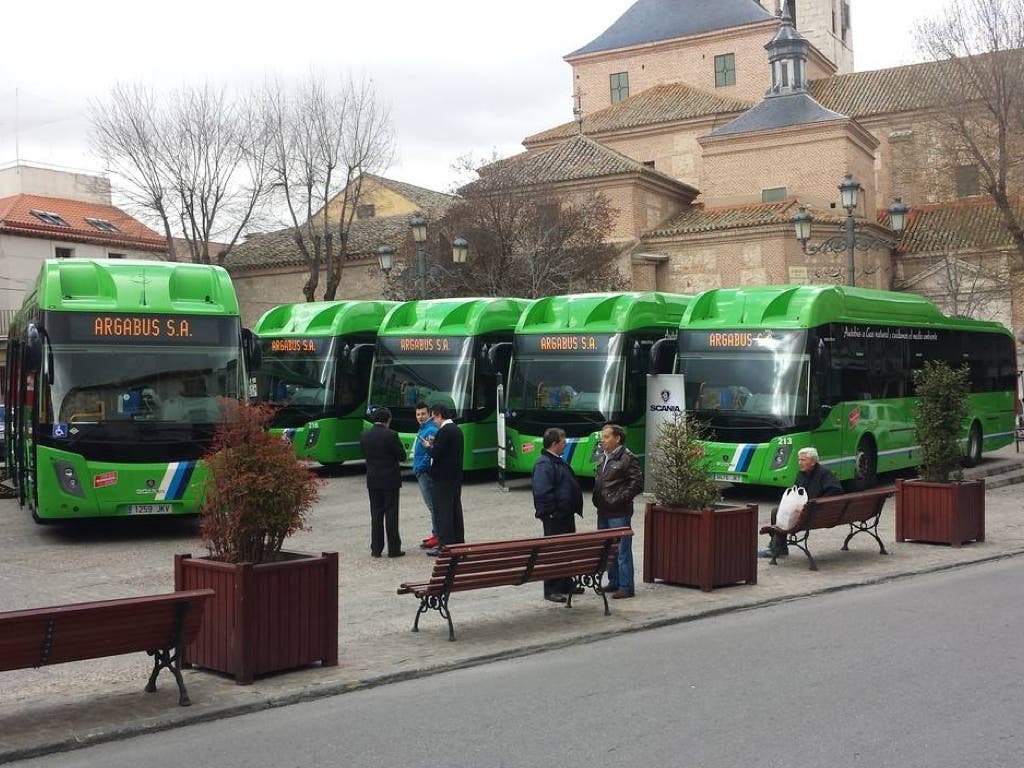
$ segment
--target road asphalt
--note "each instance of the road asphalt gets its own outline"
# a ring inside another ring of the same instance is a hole
[[[812,573],[799,550],[775,566],[759,559],[758,584],[721,587],[707,594],[694,588],[642,583],[643,503],[638,499],[634,518],[637,589],[634,599],[611,601],[612,615],[604,617],[601,600],[592,593],[576,598],[571,609],[542,600],[541,584],[457,593],[450,603],[459,640],[448,642],[446,623],[433,611],[421,618],[419,633],[409,632],[419,601],[396,592],[399,583],[426,578],[434,562],[416,546],[426,531],[427,517],[414,482],[408,481],[402,491],[401,517],[406,557],[374,559],[369,555],[369,515],[361,466],[353,466],[325,479],[321,500],[310,518],[310,527],[287,542],[288,550],[340,552],[339,666],[324,668],[317,666],[265,677],[241,687],[225,676],[194,669],[184,673],[193,706],[179,707],[173,678],[165,671],[154,695],[142,692],[152,663],[142,653],[0,674],[0,763],[331,695],[670,624],[710,618],[721,613],[1024,554],[1024,517],[1018,485],[1000,485],[1024,473],[1024,455],[1010,446],[992,454],[966,475],[986,477],[986,540],[961,547],[894,541],[894,501],[887,502],[878,531],[890,555],[880,556],[876,543],[867,536],[855,537],[848,552],[839,551],[846,530],[816,531],[810,541],[820,569]],[[14,500],[0,500],[5,555],[0,561],[0,611],[172,591],[174,552],[205,553],[193,523],[134,520],[75,527],[36,526]],[[527,479],[517,479],[502,493],[491,478],[474,478],[466,484],[463,495],[467,541],[540,536]],[[779,493],[731,491],[729,499],[758,502],[762,525]],[[588,508],[577,529],[595,528],[593,509]]]

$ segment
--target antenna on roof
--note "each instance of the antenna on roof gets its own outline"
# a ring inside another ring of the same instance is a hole
[[[583,114],[581,102],[581,92],[579,86],[577,86],[574,92],[573,97],[574,105],[573,110],[574,118],[577,123],[578,131],[579,135],[583,135]]]

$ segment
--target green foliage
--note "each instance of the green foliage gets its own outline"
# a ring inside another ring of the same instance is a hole
[[[704,449],[699,441],[709,439],[707,424],[687,414],[676,412],[673,421],[662,424],[654,445],[653,454],[647,457],[647,466],[653,480],[653,493],[657,503],[667,506],[675,506],[698,510],[706,508],[720,499],[719,487],[711,478],[704,461]]]
[[[969,373],[966,365],[956,370],[943,361],[927,361],[922,369],[914,372],[914,383],[918,399],[914,406],[916,439],[920,449],[920,460],[919,469],[924,480],[934,482],[945,482],[962,479],[962,473],[959,468],[961,459],[960,437],[963,423],[968,415],[967,398],[969,390]]]
[[[234,563],[248,562],[257,563],[275,560],[287,536],[305,528],[306,515],[319,496],[319,480],[296,458],[292,445],[265,430],[274,410],[268,405],[224,401],[224,416],[215,434],[211,452],[204,457],[209,473],[201,515],[201,534],[213,558]]]

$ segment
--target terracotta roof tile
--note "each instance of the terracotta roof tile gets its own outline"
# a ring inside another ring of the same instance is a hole
[[[824,107],[854,118],[881,114],[896,113],[926,109],[943,104],[949,98],[943,85],[947,83],[955,65],[949,61],[937,61],[864,72],[858,72],[812,81],[809,89],[813,97]],[[1013,50],[1002,54],[1010,57],[1014,66],[1024,69],[1024,50]]]
[[[792,223],[801,203],[793,197],[775,202],[709,208],[700,203],[692,205],[658,228],[644,232],[643,237],[669,237],[686,234],[761,226]],[[833,214],[808,207],[809,211],[814,217],[815,223],[840,223],[843,219]]]
[[[507,173],[509,183],[520,185],[549,184],[566,181],[598,178],[623,174],[636,174],[669,184],[686,193],[694,196],[699,193],[695,188],[632,159],[588,137],[578,135],[550,148],[534,153],[522,153],[499,161],[481,169],[481,177],[496,172]],[[471,190],[478,182],[472,182],[463,189]]]
[[[404,182],[402,182],[371,174],[365,174],[364,178],[373,180],[382,186],[404,197],[417,205],[426,213],[437,215],[444,212],[456,198],[452,195],[435,191]]]
[[[111,245],[152,252],[166,251],[166,242],[163,237],[115,206],[59,198],[25,194],[20,194],[0,199],[0,232],[22,236]],[[32,213],[33,210],[56,214],[69,226],[43,221]],[[86,220],[91,219],[108,222],[115,227],[116,231],[101,229]]]
[[[979,197],[959,201],[912,207],[909,214],[906,228],[900,241],[900,251],[904,253],[946,253],[970,250],[996,250],[1014,247],[1014,242],[993,201],[986,197]],[[1024,217],[1024,201],[1018,201],[1015,205],[1018,221]],[[889,215],[883,211],[880,215],[880,221],[887,224]]]
[[[585,116],[583,124],[584,134],[595,135],[617,130],[724,114],[740,113],[754,106],[752,102],[723,97],[694,88],[682,83],[673,83],[651,87],[615,104]],[[573,121],[527,137],[523,142],[526,146],[552,140],[568,138],[578,134],[578,124]]]

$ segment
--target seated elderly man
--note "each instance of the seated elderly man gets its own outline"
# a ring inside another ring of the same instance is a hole
[[[794,485],[804,489],[808,500],[841,494],[843,490],[838,480],[832,471],[819,464],[819,455],[815,447],[806,447],[799,450],[798,455],[799,471]],[[788,556],[788,546],[785,536],[772,534],[768,548],[759,550],[758,556],[764,558]],[[771,524],[776,525],[778,506],[771,511]]]

